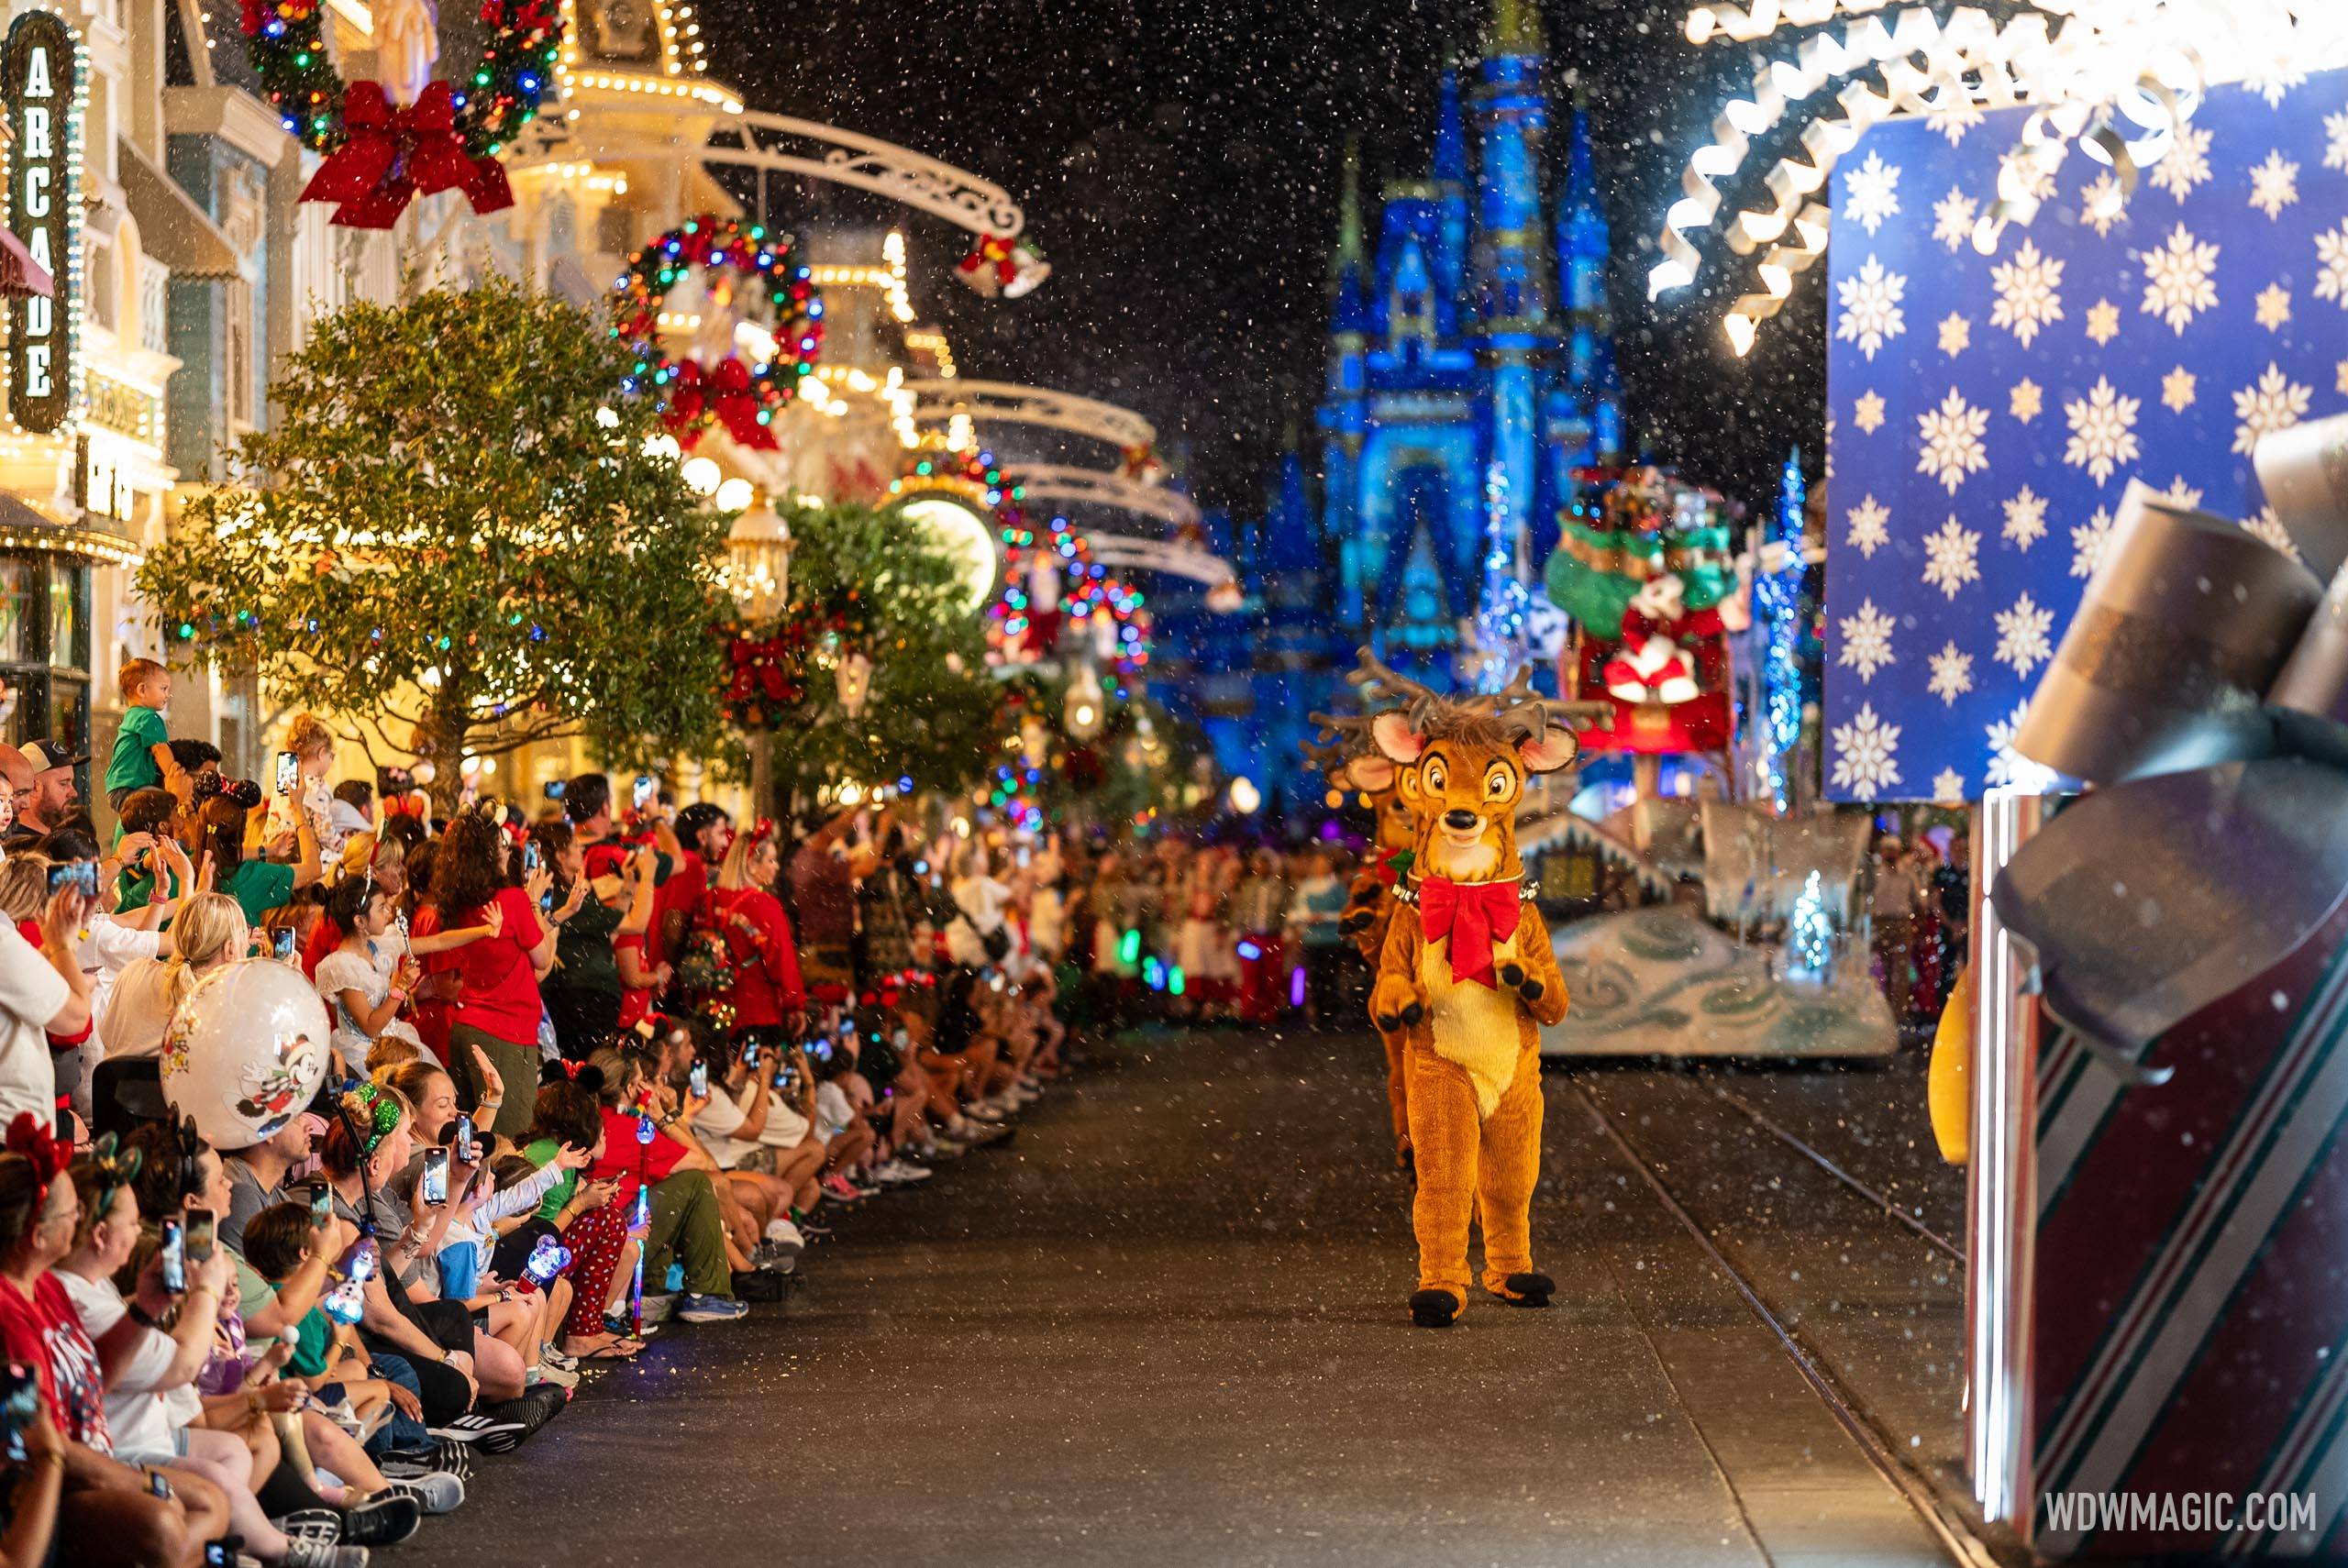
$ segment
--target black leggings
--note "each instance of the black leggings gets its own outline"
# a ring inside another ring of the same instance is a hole
[[[469,1409],[471,1400],[465,1375],[451,1367],[415,1353],[363,1330],[360,1336],[367,1348],[401,1355],[409,1362],[418,1380],[418,1397],[426,1426],[443,1426]],[[460,1302],[434,1300],[405,1304],[404,1316],[443,1351],[473,1352],[474,1339],[471,1312]]]

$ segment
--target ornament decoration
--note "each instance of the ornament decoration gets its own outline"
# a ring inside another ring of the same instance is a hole
[[[983,297],[1022,298],[1050,276],[1051,267],[1031,238],[987,234],[980,236],[958,265],[958,277]]]
[[[477,213],[510,207],[513,197],[496,153],[538,113],[553,78],[564,29],[556,0],[485,0],[479,16],[488,36],[482,58],[461,82],[433,83],[411,106],[396,110],[381,83],[344,83],[325,44],[325,0],[242,0],[240,24],[249,61],[283,129],[326,160],[301,199],[338,204],[335,224],[358,227],[387,228],[415,196],[462,189]]]
[[[652,393],[681,447],[689,449],[710,429],[722,426],[736,444],[755,451],[778,448],[772,420],[799,392],[799,381],[812,373],[822,347],[824,303],[792,238],[730,218],[703,214],[655,238],[632,256],[615,290],[611,334],[632,350],[636,362],[622,389]],[[676,285],[696,271],[705,279],[707,313],[731,312],[740,290],[763,297],[771,348],[764,359],[748,359],[730,350],[711,364],[671,356],[662,345],[661,306]]]

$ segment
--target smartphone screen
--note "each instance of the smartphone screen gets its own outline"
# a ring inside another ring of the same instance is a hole
[[[186,1261],[199,1264],[206,1264],[212,1259],[216,1243],[216,1214],[208,1209],[192,1208],[184,1212],[183,1251]]]
[[[474,1123],[470,1114],[460,1113],[456,1120],[452,1148],[469,1154],[476,1141]]]
[[[535,841],[526,841],[523,846],[522,863],[525,875],[535,874],[541,867],[541,858],[537,845]]]
[[[332,1198],[333,1195],[331,1187],[323,1182],[313,1184],[309,1201],[311,1224],[315,1228],[324,1228],[331,1221],[333,1215]]]
[[[639,812],[653,801],[656,782],[650,776],[637,776],[633,788],[633,806]]]
[[[419,1184],[419,1195],[422,1202],[427,1205],[444,1204],[448,1198],[449,1152],[444,1148],[434,1148],[426,1151]]]
[[[0,1369],[0,1437],[4,1437],[6,1457],[13,1463],[25,1463],[28,1457],[23,1441],[24,1430],[38,1417],[39,1388],[37,1374],[26,1364],[10,1362]]]
[[[294,953],[295,933],[291,927],[278,929],[274,935],[273,950],[275,957],[281,961],[291,961]]]
[[[705,1099],[708,1094],[708,1073],[706,1063],[695,1062],[689,1072],[689,1091],[694,1099]]]
[[[95,897],[97,885],[95,862],[75,860],[51,865],[49,875],[49,886],[51,893],[71,887],[86,896]]]
[[[742,1048],[741,1060],[746,1067],[755,1069],[759,1064],[761,1048],[755,1041],[745,1044]]]
[[[281,797],[291,797],[298,777],[298,759],[292,751],[281,751],[275,754],[274,769],[274,791]]]
[[[167,1292],[175,1295],[183,1293],[187,1287],[186,1282],[184,1241],[181,1220],[174,1216],[162,1220],[161,1231],[161,1282]]]

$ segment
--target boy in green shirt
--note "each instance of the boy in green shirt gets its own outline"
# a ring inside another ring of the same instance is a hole
[[[169,705],[172,679],[166,667],[153,660],[136,658],[125,661],[119,675],[119,689],[126,712],[104,779],[109,805],[118,812],[126,799],[138,789],[163,787],[172,775],[180,771],[172,753],[161,711]]]

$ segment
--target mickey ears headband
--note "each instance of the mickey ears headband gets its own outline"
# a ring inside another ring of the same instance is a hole
[[[362,1082],[347,1097],[352,1105],[367,1112],[369,1126],[360,1153],[361,1159],[371,1156],[397,1126],[401,1117],[401,1110],[397,1102],[385,1094],[374,1084]]]

